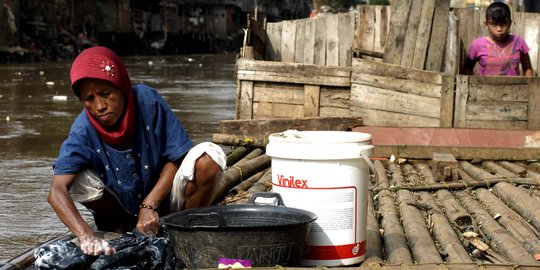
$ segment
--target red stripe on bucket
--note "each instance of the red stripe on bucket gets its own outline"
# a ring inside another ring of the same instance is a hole
[[[366,247],[366,241],[361,241],[363,242],[345,245],[333,246],[305,246],[305,252],[303,258],[305,260],[335,260],[353,258],[365,255]]]

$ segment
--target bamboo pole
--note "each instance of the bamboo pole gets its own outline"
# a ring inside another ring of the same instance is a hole
[[[507,161],[500,161],[499,164],[503,167],[517,174],[521,177],[525,177],[532,178],[539,180],[540,180],[540,173],[534,172],[536,171],[529,170],[520,166]]]
[[[249,153],[241,159],[234,164],[236,166],[244,164],[244,163],[253,159],[263,154],[264,152],[264,150],[260,148],[255,148]]]
[[[217,144],[233,146],[247,146],[251,147],[264,148],[268,143],[268,137],[253,137],[245,135],[238,135],[218,133],[214,133],[213,136],[212,141]]]
[[[419,186],[397,186],[385,188],[385,190],[396,191],[402,189],[406,189],[412,191],[433,191],[441,189],[456,190],[479,187],[490,187],[495,185],[501,182],[505,182],[514,184],[519,185],[540,185],[540,181],[535,179],[527,178],[509,178],[491,177],[488,179],[479,179],[475,181],[470,183],[464,182],[441,182],[434,184],[427,184]],[[384,189],[379,187],[372,190],[378,192]]]
[[[398,165],[393,162],[389,162],[387,168],[391,176],[390,180],[390,185],[393,186],[398,187],[405,186],[405,181],[401,172],[401,170]]]
[[[259,192],[266,192],[272,189],[272,170],[270,167],[261,178],[251,187],[247,190],[247,193],[251,194]]]
[[[524,218],[528,221],[538,230],[540,230],[540,203],[525,192],[514,186],[508,183],[502,182],[493,187],[493,192],[500,198],[508,205],[517,212]]]
[[[420,211],[414,206],[416,202],[411,191],[405,190],[399,190],[397,193],[397,202],[405,233],[407,237],[409,247],[415,260],[420,263],[436,263],[443,262],[427,228],[426,223]]]
[[[374,163],[374,165],[378,178],[378,187],[385,188],[387,188],[389,185],[388,177],[387,176],[386,171],[382,162],[378,160],[377,159]]]
[[[460,202],[459,203],[451,192],[445,189],[441,189],[436,192],[436,196],[443,207],[445,215],[456,230],[459,235],[467,231],[473,231],[477,232],[477,226],[474,220]]]
[[[485,205],[491,216],[499,215],[497,221],[530,253],[532,254],[534,258],[540,259],[540,240],[538,237],[538,231],[534,230],[522,217],[517,214],[502,202],[493,194],[486,189],[480,188],[475,191],[478,199]]]
[[[424,181],[422,182],[432,184],[436,183],[433,173],[433,172],[429,166],[423,163],[418,163],[414,165],[416,171],[419,173],[420,177],[424,179]]]
[[[470,163],[466,161],[459,161],[459,166],[468,174],[472,177],[476,179],[485,179],[494,178],[495,176],[488,172],[482,169],[477,167]]]
[[[242,146],[234,148],[228,155],[227,153],[227,166],[231,166],[233,165],[241,159],[247,154],[248,150],[246,147]]]
[[[529,264],[537,264],[537,261],[502,227],[492,217],[471,195],[464,191],[458,191],[456,194],[466,208],[480,225],[481,230],[483,231],[490,240],[491,246],[493,247],[502,253],[512,262]]]
[[[366,259],[363,263],[370,263],[378,261],[382,261],[383,255],[382,255],[381,232],[376,218],[372,194],[370,191],[368,195],[367,218],[366,245]]]
[[[508,170],[503,167],[492,161],[484,161],[483,163],[482,161],[482,166],[488,171],[495,174],[496,176],[503,177],[512,177],[510,178],[518,177],[518,175]]]
[[[412,264],[413,262],[410,251],[407,245],[407,241],[400,221],[399,215],[394,202],[394,196],[387,189],[377,193],[378,211],[381,216],[381,227],[383,231],[383,239],[386,259],[389,264]]]
[[[401,166],[402,170],[406,180],[409,185],[420,185],[424,184],[424,180],[413,167],[411,164],[405,164]]]
[[[446,254],[445,262],[473,262],[468,253],[462,245],[460,238],[456,234],[452,225],[445,216],[443,212],[439,207],[430,193],[426,192],[420,192],[419,196],[422,202],[432,207],[430,213],[432,224],[433,222],[432,230],[434,238],[438,241],[442,249]]]
[[[460,168],[458,168],[458,174],[460,179],[466,183],[471,183],[476,182],[471,176],[462,169]]]

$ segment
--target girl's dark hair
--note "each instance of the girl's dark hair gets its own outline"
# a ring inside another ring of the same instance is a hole
[[[490,4],[486,10],[486,22],[492,22],[496,24],[510,24],[511,22],[511,12],[509,7],[505,3],[499,2],[495,2],[491,4]]]

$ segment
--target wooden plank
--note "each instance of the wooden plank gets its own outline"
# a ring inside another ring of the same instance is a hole
[[[463,147],[441,146],[409,145],[375,145],[374,152],[374,157],[389,157],[393,154],[396,158],[417,159],[431,159],[433,152],[445,152],[452,155],[459,160],[481,159],[488,160],[506,160],[510,161],[527,160],[536,160],[540,154],[540,148],[502,148],[480,147]]]
[[[437,0],[437,4],[433,18],[433,22],[431,32],[431,37],[429,40],[429,46],[427,50],[427,56],[425,68],[427,70],[435,71],[440,72],[442,69],[442,63],[446,41],[448,26],[448,14],[450,6],[450,0]]]
[[[469,101],[506,101],[527,102],[529,98],[529,85],[527,84],[496,85],[492,84],[479,84],[473,85],[469,82]]]
[[[315,23],[316,21],[312,19],[308,19],[306,22],[305,29],[305,37],[304,50],[304,54],[303,52],[304,58],[303,63],[308,64],[314,64],[314,60],[315,38]]]
[[[467,106],[467,110],[466,119],[470,120],[503,121],[527,121],[527,103],[505,102],[498,102],[482,101],[480,102],[468,102]]]
[[[267,23],[267,35],[268,39],[266,45],[266,59],[272,61],[281,61],[281,35],[282,37],[281,31],[282,23]]]
[[[339,35],[340,31],[339,30],[339,14],[325,14],[326,20],[326,57],[325,64],[328,66],[339,66],[339,44],[341,41]]]
[[[318,65],[326,65],[326,36],[327,32],[326,21],[326,16],[320,16],[315,19],[315,29],[314,52],[314,59],[313,64]]]
[[[338,66],[351,66],[352,52],[354,37],[355,36],[350,33],[354,33],[354,24],[355,26],[354,13],[341,13],[338,18],[339,22],[338,34],[339,38],[338,48],[339,54],[339,61]]]
[[[350,87],[350,79],[351,67],[331,67],[310,65],[294,63],[288,63],[239,59],[237,61],[237,79],[242,80],[263,81],[284,82],[304,84],[312,84]]]
[[[296,30],[296,21],[288,20],[290,21],[283,21],[282,24],[281,50],[281,62],[294,62],[295,58],[295,54]]]
[[[390,24],[390,20],[391,6],[375,6],[375,29],[374,33],[375,37],[373,51],[381,53],[384,53],[387,40],[389,32]]]
[[[455,78],[452,76],[443,76],[443,83],[441,87],[440,111],[440,127],[452,127],[453,121],[454,100]]]
[[[376,74],[403,79],[425,82],[435,84],[442,84],[442,79],[441,74],[438,72],[416,70],[398,65],[391,64],[380,62],[368,61],[354,57],[353,62],[353,71],[351,79],[352,82],[356,82],[357,79],[361,78],[361,74]]]
[[[360,115],[352,113],[349,109],[345,108],[327,107],[321,106],[319,109],[319,116],[322,117],[328,117],[332,116],[336,117],[337,116],[342,117],[359,116],[360,118]]]
[[[409,11],[410,13],[411,0],[401,0],[395,2],[392,6],[392,14],[390,22],[390,28],[385,48],[383,61],[387,63],[397,64],[401,64],[401,56],[403,49],[405,38],[406,33]]]
[[[529,89],[528,112],[528,124],[527,128],[531,130],[536,129],[540,129],[540,79],[536,77],[531,79],[529,85]]]
[[[404,127],[439,127],[439,119],[435,118],[426,117],[415,115],[410,115],[401,113],[384,111],[364,108],[358,107],[354,105],[356,104],[351,104],[350,111],[356,115],[361,116],[363,119],[364,125],[369,126],[381,126]]]
[[[423,70],[425,65],[428,52],[428,45],[431,40],[432,30],[432,26],[434,18],[435,6],[435,1],[429,1],[425,0],[423,3],[421,13],[421,18],[418,31],[418,35],[416,41],[414,52],[414,57],[412,63],[412,68],[419,69]],[[442,52],[443,47],[438,49]]]
[[[320,86],[318,85],[305,85],[304,88],[304,117],[312,117],[317,116],[319,115],[320,93]]]
[[[287,84],[265,83],[255,82],[254,86],[253,95],[253,101],[282,103],[289,104],[293,104],[300,105],[304,104],[304,90],[301,85],[293,84]]]
[[[297,27],[296,32],[295,49],[294,58],[294,62],[299,63],[304,63],[304,58],[306,35],[306,24],[308,19],[301,19],[296,21]]]
[[[359,84],[353,84],[351,88],[351,106],[354,106],[369,109],[373,109],[385,111],[394,112],[410,115],[415,115],[439,119],[440,115],[440,99],[436,98],[426,97],[412,94],[408,94]]]
[[[264,118],[299,118],[303,117],[303,105],[286,104],[274,103],[263,102],[259,102],[259,107],[264,109],[265,113]],[[256,119],[261,119],[259,118],[253,118]]]
[[[469,79],[469,84],[472,85],[484,85],[488,84],[493,85],[502,85],[500,84],[508,85],[512,85],[527,84],[529,79],[529,78],[525,77],[513,76],[515,77],[509,76],[470,76]]]
[[[476,128],[497,129],[512,130],[516,129],[520,130],[525,129],[527,129],[527,121],[509,120],[503,121],[499,121],[477,120],[479,121],[471,120],[467,120],[464,127],[469,128]]]
[[[358,23],[356,29],[355,49],[360,50],[373,51],[375,43],[375,9],[370,6],[366,5],[359,6],[358,19]]]
[[[445,73],[454,76],[459,73],[460,61],[460,55],[459,32],[459,21],[452,10],[449,14],[449,20],[448,29],[447,40],[445,48],[443,71]]]
[[[350,88],[344,89],[329,88],[327,87],[321,87],[320,102],[320,107],[335,107],[347,109],[349,108],[350,92]]]
[[[304,131],[314,130],[341,131],[348,131],[355,127],[363,125],[362,117],[305,117],[303,118],[288,118],[278,119],[256,120],[252,119],[242,120],[223,120],[219,122],[220,129],[220,133],[240,135],[261,136],[267,136],[272,133],[282,132],[290,129],[294,129]]]
[[[253,110],[252,106],[253,98],[253,82],[249,81],[240,81],[240,95],[239,100],[240,100],[239,104],[237,108],[237,118],[242,119],[249,119],[253,118]]]
[[[415,47],[417,40],[418,30],[420,22],[422,10],[423,0],[411,0],[411,6],[409,14],[408,13],[409,18],[407,23],[406,32],[400,64],[406,67],[412,67],[413,60],[415,51]],[[433,2],[431,1],[426,1],[427,2]]]
[[[538,45],[540,40],[539,36],[540,24],[540,15],[533,13],[525,13],[526,22],[524,25],[524,32],[523,37],[530,49],[529,54],[531,61],[532,66],[535,73],[538,69]]]
[[[353,79],[353,82],[376,87],[400,92],[413,94],[430,97],[441,98],[441,85],[428,83],[405,79],[395,78],[382,75],[363,74],[355,73],[354,72],[354,76],[359,76]]]
[[[468,81],[471,76],[461,75],[456,75],[456,92],[454,116],[454,127],[466,127],[467,102],[469,93]]]

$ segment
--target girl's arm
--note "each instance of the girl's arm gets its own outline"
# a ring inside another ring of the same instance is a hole
[[[476,61],[473,60],[468,57],[465,58],[465,63],[462,70],[461,74],[466,75],[474,75],[474,72],[473,72]]]
[[[531,62],[530,57],[528,53],[526,53],[521,55],[521,59],[520,59],[522,67],[523,72],[523,76],[529,77],[534,76],[534,71],[533,71]]]

